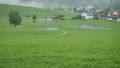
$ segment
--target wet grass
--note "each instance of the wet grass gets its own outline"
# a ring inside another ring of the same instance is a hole
[[[23,27],[16,28],[10,25],[9,24],[6,20],[0,20],[0,68],[120,68],[120,27],[120,23],[113,23],[108,21],[102,20],[69,20],[57,22],[47,23],[33,23],[30,21],[26,21],[24,20],[22,24]],[[101,30],[83,29],[69,27],[72,25],[96,25],[96,24],[107,28],[111,28],[108,30]],[[56,31],[43,30],[39,30],[40,27],[57,27],[61,29]],[[68,34],[62,35],[61,33],[64,32],[68,32]]]

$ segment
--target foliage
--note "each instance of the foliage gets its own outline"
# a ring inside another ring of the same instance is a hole
[[[33,22],[37,22],[37,16],[34,14],[32,18],[33,18]]]
[[[81,15],[77,15],[77,16],[72,17],[73,20],[80,19],[82,19],[82,16]]]
[[[33,18],[33,19],[37,19],[37,17],[34,13]]]
[[[16,28],[16,26],[21,24],[22,18],[20,16],[18,12],[14,11],[10,11],[8,17],[9,15],[9,20],[10,24],[13,24]]]

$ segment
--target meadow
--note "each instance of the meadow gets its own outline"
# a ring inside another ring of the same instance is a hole
[[[10,25],[7,19],[1,19],[0,22],[0,68],[120,68],[120,23],[118,22],[114,22],[103,20],[71,20],[68,17],[74,15],[75,14],[67,13],[69,14],[65,14],[68,16],[66,20],[64,21],[44,22],[33,23],[31,19],[32,18],[25,18],[25,16],[21,25],[23,27],[18,27],[16,28],[12,25]],[[7,18],[4,14],[6,14],[7,12],[6,13],[0,12],[0,14],[4,15],[2,16],[0,18]],[[95,28],[88,28],[85,25],[89,25]],[[0,10],[5,11],[5,10],[0,8]],[[36,8],[35,12],[36,11],[39,13]],[[82,25],[84,25],[85,26],[83,28]],[[46,28],[50,28],[51,29],[46,29]],[[100,27],[102,28],[98,28],[98,26]],[[30,13],[32,13],[31,10]]]

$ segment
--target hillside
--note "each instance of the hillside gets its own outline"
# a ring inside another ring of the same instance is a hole
[[[50,17],[54,15],[52,14],[56,14],[60,13],[65,14],[66,18],[67,17],[74,15],[76,13],[66,12],[62,10],[52,10],[48,9],[36,8],[31,7],[19,6],[12,5],[0,4],[0,17],[7,17],[7,16],[9,12],[9,11],[14,10],[19,12],[21,16],[25,17],[26,16],[33,16],[31,15],[35,14],[40,17]]]
[[[93,1],[89,0],[16,0],[19,1],[22,3],[36,2],[34,3],[38,4],[42,4],[42,6],[51,7],[60,7],[58,6],[65,7],[63,6],[72,7],[76,7],[74,6],[79,7],[86,7],[90,5],[92,5],[97,8],[103,8],[104,9],[105,8],[118,9],[120,8],[120,3],[119,5],[120,1],[120,0],[91,0]]]

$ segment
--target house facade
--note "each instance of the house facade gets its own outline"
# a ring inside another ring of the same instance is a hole
[[[94,17],[95,16],[91,13],[87,13],[85,12],[81,14],[83,20],[84,19],[93,19]]]

